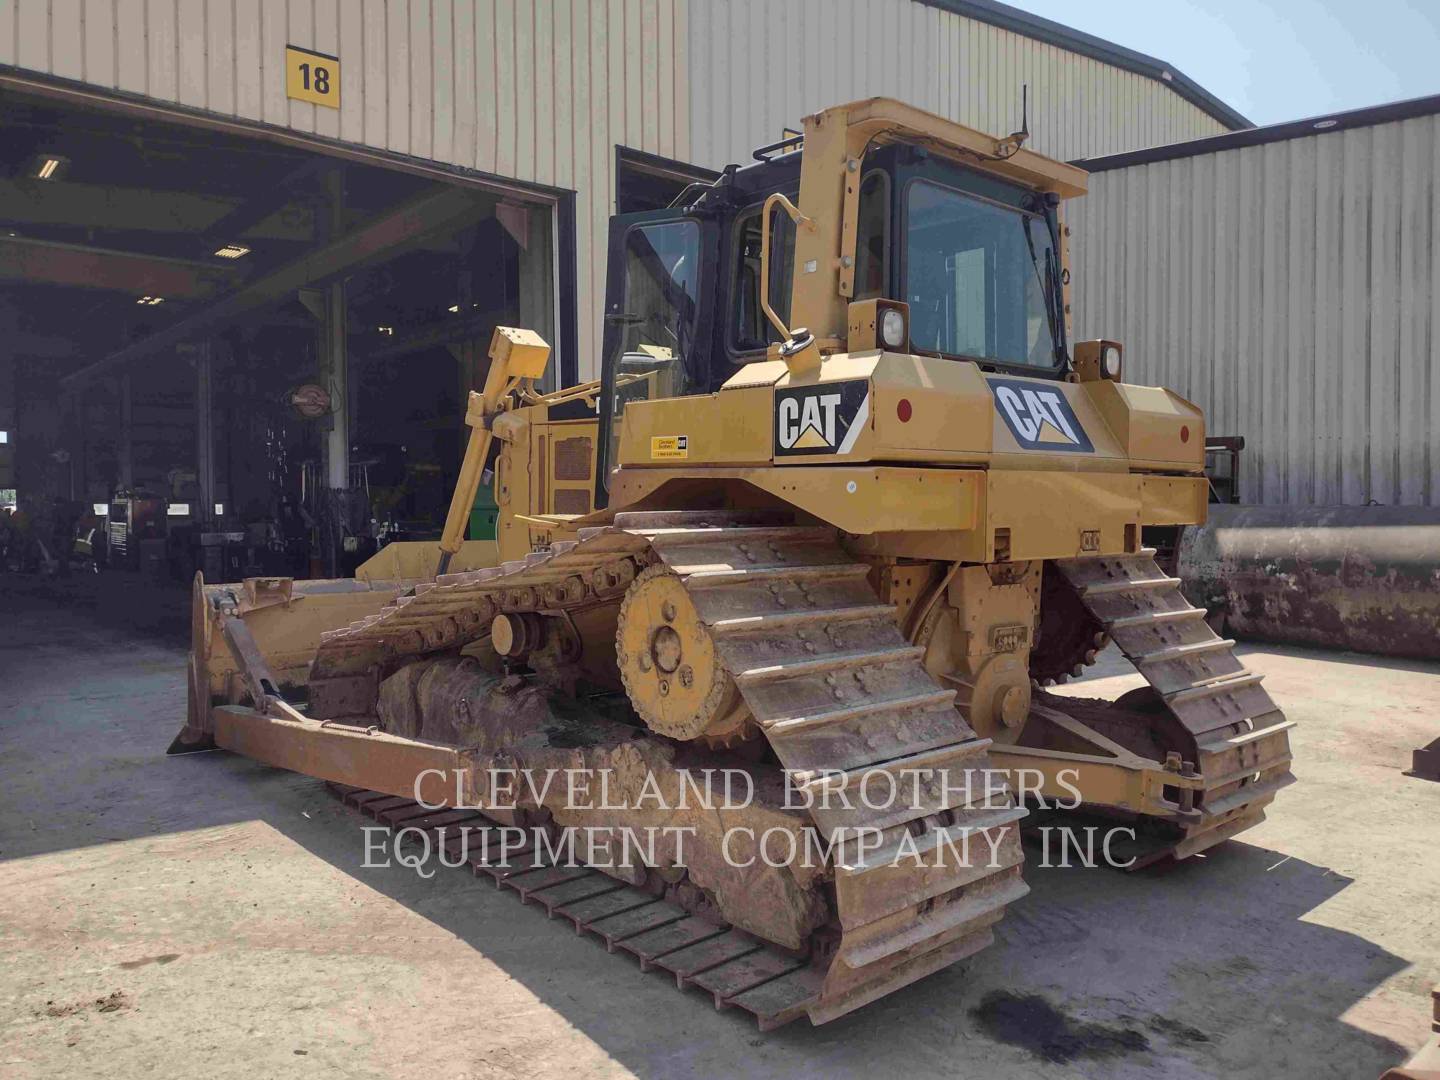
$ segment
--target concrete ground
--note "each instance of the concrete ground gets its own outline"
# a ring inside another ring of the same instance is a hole
[[[707,1076],[966,1075],[992,1077],[1375,1077],[1426,1039],[1429,987],[1440,980],[1440,785],[1402,777],[1411,750],[1440,730],[1440,666],[1262,646],[1243,650],[1292,718],[1298,783],[1280,795],[1268,822],[1203,858],[1129,875],[1107,870],[1027,868],[1032,894],[1011,908],[991,950],[822,1029],[800,1023],[762,1037],[743,1013],[717,1013],[704,996],[674,986],[460,871],[363,870],[359,823],[316,782],[222,753],[163,757],[183,714],[184,591],[157,595],[125,583],[48,585],[0,576],[0,1075],[16,1078],[64,1076],[424,1076],[428,1079],[566,1075]],[[1079,691],[1108,697],[1140,681],[1121,658],[1108,656]]]

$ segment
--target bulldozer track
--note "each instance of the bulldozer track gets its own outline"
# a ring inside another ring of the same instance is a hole
[[[333,783],[326,785],[348,807],[388,828],[398,842],[407,830],[424,831],[446,854],[448,867],[468,867],[476,877],[490,877],[498,888],[512,890],[522,902],[543,907],[548,917],[570,920],[578,934],[592,934],[604,941],[607,951],[629,953],[638,959],[642,972],[657,969],[673,974],[679,989],[694,987],[711,994],[717,1009],[733,1007],[753,1014],[763,1032],[800,1018],[820,998],[825,974],[806,959],[774,947],[727,924],[704,919],[654,893],[630,885],[582,863],[556,863],[530,840],[505,837],[505,829],[474,810],[434,810],[402,797]]]
[[[1265,809],[1280,790],[1294,781],[1287,733],[1292,726],[1261,684],[1263,676],[1248,671],[1233,651],[1235,641],[1221,638],[1207,624],[1205,610],[1192,607],[1180,591],[1180,582],[1157,566],[1154,549],[1144,549],[1133,555],[1058,560],[1055,564],[1082,602],[1154,690],[1183,735],[1182,766],[1197,770],[1204,785],[1194,796],[1193,815],[1174,844],[1147,852],[1135,865],[1140,867],[1167,856],[1182,858],[1196,854],[1264,820]]]
[[[642,573],[671,573],[680,579],[758,728],[798,787],[810,795],[813,826],[834,847],[835,916],[842,932],[819,1001],[804,1006],[818,1022],[880,996],[988,944],[1007,904],[1025,895],[1017,821],[1026,813],[990,781],[989,741],[977,738],[953,705],[954,693],[940,686],[921,666],[922,651],[904,641],[891,606],[881,602],[867,579],[871,567],[850,557],[830,528],[781,524],[763,513],[673,511],[617,515],[614,525],[581,531],[578,539],[494,568],[438,577],[368,618],[322,635],[311,681],[461,646],[484,636],[498,612],[562,614],[598,603],[616,602]],[[973,849],[988,856],[979,865],[911,866],[894,857],[902,848],[933,853],[973,838],[986,838]],[[767,983],[766,1008],[788,1009],[777,984]],[[863,832],[880,838],[869,851],[857,839]]]

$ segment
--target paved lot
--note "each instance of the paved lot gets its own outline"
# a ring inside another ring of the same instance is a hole
[[[991,950],[848,1018],[818,1029],[798,1024],[763,1037],[738,1012],[716,1013],[706,998],[673,986],[457,870],[423,881],[406,869],[364,870],[358,822],[313,781],[218,752],[167,760],[162,752],[183,716],[184,593],[164,598],[110,583],[98,608],[65,589],[0,577],[0,1076],[423,1076],[430,1080],[547,1075],[1131,1077],[1376,1077],[1426,1038],[1429,987],[1440,979],[1440,786],[1402,777],[1411,749],[1440,730],[1440,666],[1257,646],[1244,652],[1294,719],[1298,783],[1281,795],[1268,822],[1206,858],[1131,875],[1102,870],[1030,868],[1031,895],[1012,908]],[[1108,697],[1139,682],[1121,659],[1107,657],[1079,691]]]

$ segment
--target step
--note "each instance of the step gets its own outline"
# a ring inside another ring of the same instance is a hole
[[[1296,778],[1288,772],[1269,780],[1256,782],[1238,789],[1234,792],[1217,800],[1213,803],[1208,802],[1201,808],[1206,818],[1220,817],[1240,807],[1264,798],[1271,797],[1279,791],[1295,782]]]
[[[1206,615],[1206,611],[1200,608],[1189,607],[1173,611],[1151,612],[1119,617],[1104,623],[1106,630],[1110,631],[1142,625],[1178,621],[1198,616],[1202,618]]]
[[[940,764],[971,757],[988,750],[993,740],[978,738],[961,743],[950,744],[936,749],[892,759],[846,771],[829,771],[818,773],[798,773],[793,778],[798,785],[807,789],[814,788],[844,791],[873,772],[900,773],[935,767]]]
[[[735,681],[742,687],[833,671],[839,669],[918,660],[924,656],[925,648],[920,646],[899,646],[894,648],[850,653],[840,653],[811,660],[794,662],[746,670],[734,674]]]
[[[685,577],[687,586],[696,589],[733,585],[747,580],[770,581],[778,578],[787,581],[831,579],[866,576],[871,569],[867,564],[838,563],[819,565],[787,565],[746,569],[708,569],[671,565],[671,569]]]
[[[1282,766],[1286,767],[1286,775],[1289,775],[1288,767],[1293,763],[1293,755],[1285,752],[1240,768],[1225,774],[1204,777],[1205,791],[1214,791],[1246,778],[1269,772]]]
[[[800,527],[796,526],[723,526],[706,528],[645,529],[640,531],[659,547],[668,548],[695,545],[722,543],[762,542],[770,540],[783,540],[789,542],[812,542],[834,541],[836,530],[825,526]]]
[[[860,967],[883,960],[905,949],[953,931],[957,928],[983,920],[1022,898],[1030,892],[1030,888],[1020,877],[1014,877],[998,889],[962,895],[959,899],[932,909],[909,924],[886,936],[846,950],[843,962],[852,967]]]
[[[1146,579],[1123,579],[1115,581],[1100,582],[1083,586],[1080,590],[1082,597],[1086,598],[1138,590],[1156,590],[1180,586],[1181,580],[1177,578],[1165,577]]]
[[[956,696],[956,690],[938,690],[930,693],[873,701],[804,716],[792,717],[761,723],[765,730],[770,736],[783,736],[816,729],[856,718],[883,712],[904,710],[917,712],[934,707],[951,704]]]
[[[1237,644],[1233,639],[1222,639],[1218,637],[1212,640],[1189,644],[1172,646],[1128,657],[1134,665],[1141,666],[1161,663],[1183,658],[1231,649]]]
[[[1260,684],[1264,678],[1263,674],[1253,672],[1209,680],[1199,685],[1172,693],[1165,698],[1166,702],[1172,709],[1176,706],[1190,701],[1218,695],[1222,693]]]
[[[1255,726],[1253,730],[1236,735],[1220,738],[1197,744],[1197,749],[1202,752],[1216,754],[1228,752],[1295,727],[1297,721],[1282,719],[1265,727]],[[1276,709],[1271,715],[1283,715]]]
[[[887,604],[874,604],[839,608],[795,610],[752,616],[722,619],[709,624],[710,631],[715,635],[772,630],[820,622],[846,622],[883,617],[893,619],[896,608]]]
[[[1026,806],[1013,805],[980,811],[978,820],[934,828],[918,836],[907,836],[876,850],[867,852],[859,859],[846,858],[837,868],[848,875],[859,875],[891,865],[901,854],[913,852],[922,859],[943,844],[954,845],[965,837],[983,833],[1015,823],[1029,816],[1030,812]]]
[[[622,530],[646,532],[663,529],[680,528],[724,528],[751,525],[775,526],[793,524],[794,513],[784,510],[757,509],[753,510],[684,510],[632,511],[617,513],[614,520],[614,527]]]

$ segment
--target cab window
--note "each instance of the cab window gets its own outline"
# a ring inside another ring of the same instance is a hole
[[[859,194],[857,221],[856,268],[854,299],[861,300],[887,296],[888,291],[888,255],[890,243],[889,216],[889,176],[882,171],[873,170],[864,177]]]
[[[763,313],[760,288],[761,209],[757,207],[740,216],[736,224],[732,327],[729,336],[730,350],[746,363],[756,354],[782,338]],[[874,169],[862,180],[857,217],[857,257],[855,299],[879,298],[889,293],[890,187],[888,174]],[[788,215],[777,207],[771,214],[771,266],[770,303],[782,320],[789,324],[795,253],[795,227]]]
[[[729,344],[734,353],[752,353],[765,350],[769,344],[781,340],[780,335],[765,315],[761,303],[760,273],[761,255],[761,209],[757,207],[738,218],[735,229],[734,315]],[[776,208],[772,211],[770,224],[771,234],[769,302],[780,318],[788,324],[794,255],[795,231],[794,224],[783,210]]]
[[[696,313],[699,302],[700,227],[692,220],[636,226],[625,235],[623,313],[617,320],[624,330],[611,379],[613,398],[608,461],[616,460],[621,420],[627,402],[677,397],[691,392],[703,380],[692,370]]]
[[[1056,343],[1059,306],[1058,261],[1046,220],[1037,213],[924,179],[909,183],[906,202],[905,274],[912,340],[917,348],[948,356],[1053,369],[1061,361]]]

